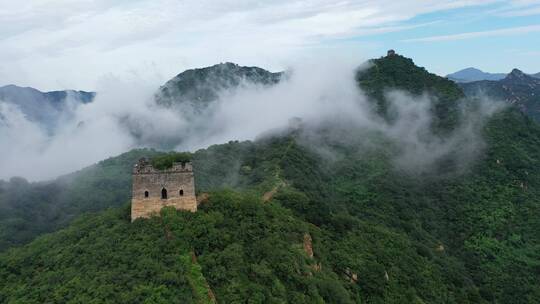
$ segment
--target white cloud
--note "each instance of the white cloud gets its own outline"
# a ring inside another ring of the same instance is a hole
[[[450,41],[470,39],[484,37],[492,37],[512,35],[516,35],[534,32],[540,32],[540,25],[531,25],[519,27],[507,28],[495,30],[483,31],[471,32],[455,34],[434,36],[402,40],[404,42],[427,42],[446,41]]]
[[[537,15],[540,14],[540,0],[514,0],[510,1],[501,7],[492,11],[491,10],[491,14],[498,16],[507,17],[516,17]]]
[[[93,102],[76,107],[73,113],[60,122],[52,135],[46,134],[40,126],[23,115],[18,108],[6,103],[0,103],[0,180],[16,175],[33,180],[43,180],[74,171],[110,156],[116,155],[136,147],[173,148],[182,151],[191,151],[214,144],[227,142],[231,140],[250,140],[268,132],[284,129],[293,118],[301,118],[306,127],[303,128],[313,147],[331,146],[332,141],[360,141],[370,145],[368,137],[362,136],[365,132],[381,134],[398,147],[395,157],[396,165],[407,170],[429,170],[433,163],[459,147],[459,161],[465,163],[473,159],[482,143],[479,131],[485,117],[496,109],[493,102],[487,103],[493,110],[466,111],[461,125],[444,140],[431,133],[432,116],[430,111],[431,99],[427,96],[419,97],[396,92],[389,93],[390,108],[396,119],[389,123],[373,113],[371,104],[359,89],[354,77],[359,61],[347,61],[342,58],[336,59],[327,56],[300,63],[292,68],[292,72],[279,83],[270,87],[245,83],[238,88],[220,92],[220,98],[195,116],[188,116],[194,111],[186,104],[171,108],[157,107],[153,101],[156,79],[134,77],[130,80],[108,78],[100,81],[99,93]],[[331,125],[336,127],[336,132],[327,143],[316,135],[309,134]]]
[[[47,89],[66,87],[86,89],[94,89],[96,80],[103,74],[140,68],[142,64],[154,63],[167,79],[185,68],[211,64],[223,61],[237,61],[245,64],[260,65],[275,69],[283,67],[291,56],[297,56],[305,48],[324,45],[327,40],[384,32],[404,30],[412,25],[402,23],[421,14],[494,2],[490,0],[469,0],[377,1],[371,0],[353,1],[309,0],[244,1],[230,0],[215,1],[205,0],[140,0],[136,1],[120,0],[43,0],[7,1],[0,3],[0,58],[4,59],[0,73],[0,83],[13,83]]]
[[[535,6],[537,7],[531,7],[520,9],[515,9],[503,11],[499,12],[498,15],[508,17],[529,16],[536,15],[540,15],[540,6]]]

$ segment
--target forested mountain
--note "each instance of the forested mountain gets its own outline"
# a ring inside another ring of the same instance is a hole
[[[273,73],[257,67],[244,67],[233,63],[227,62],[208,67],[188,70],[184,71],[165,83],[156,94],[156,103],[166,106],[178,106],[180,105],[192,107],[196,112],[206,108],[210,102],[217,100],[220,93],[226,90],[232,90],[242,85],[250,84],[267,85],[278,83],[284,73]]]
[[[155,150],[144,149],[130,151],[119,156],[108,159],[74,173],[46,182],[36,182],[30,183],[21,177],[15,177],[7,181],[0,181],[0,250],[26,243],[41,234],[53,231],[65,226],[82,213],[100,211],[110,207],[121,206],[129,201],[131,193],[131,174],[133,165],[142,157],[153,157],[164,154]],[[238,185],[238,168],[240,160],[234,157],[244,154],[251,143],[231,143],[226,145],[216,146],[196,152],[193,157],[196,169],[197,190],[204,191],[226,186],[230,187]]]
[[[70,107],[74,107],[78,104],[91,102],[95,96],[95,93],[91,92],[67,90],[63,91],[58,91],[42,92],[33,88],[27,87],[19,87],[14,85],[0,86],[0,103],[5,103],[16,106],[31,121],[36,122],[48,129],[52,130],[62,114],[70,110]]]
[[[517,107],[523,112],[540,122],[540,79],[528,75],[519,70],[515,69],[503,79],[498,81],[482,81],[459,84],[468,96],[486,96],[494,99],[503,100]]]
[[[9,233],[2,235],[3,247],[24,243],[36,235],[66,225],[78,213],[116,207],[107,211],[81,217],[62,230],[43,236],[21,248],[11,248],[0,255],[0,302],[42,303],[46,302],[213,303],[517,303],[537,303],[540,299],[540,174],[540,126],[511,107],[492,115],[481,130],[486,145],[477,145],[477,157],[463,168],[458,166],[463,160],[450,152],[442,157],[427,171],[407,170],[395,165],[401,146],[379,132],[366,132],[361,128],[345,124],[312,126],[301,124],[284,131],[270,134],[252,142],[232,142],[197,151],[192,155],[197,191],[208,193],[196,213],[164,209],[161,217],[130,223],[128,207],[131,165],[141,156],[159,157],[159,153],[149,150],[135,150],[50,183],[28,184],[18,179],[0,184],[0,216],[3,231],[22,225],[28,233],[22,239]],[[429,73],[402,56],[390,56],[371,61],[371,68],[356,75],[358,83],[374,101],[377,112],[390,122],[394,119],[389,92],[393,89],[406,90],[415,97],[427,92],[434,95],[430,110],[436,118],[430,128],[441,138],[457,130],[467,103],[461,90],[452,82]],[[51,214],[39,231],[29,230],[39,213],[29,212],[34,208],[42,208]],[[458,151],[466,143],[457,142]]]
[[[52,181],[30,183],[22,178],[15,177],[7,181],[0,181],[0,251],[11,246],[23,244],[31,240],[40,234],[53,231],[65,226],[75,218],[85,212],[99,211],[109,207],[118,206],[126,202],[130,196],[131,178],[131,170],[133,163],[143,156],[152,156],[157,153],[148,150],[136,150],[101,162],[95,165]]]
[[[371,67],[365,70],[361,69],[356,73],[356,79],[359,85],[367,95],[371,97],[376,103],[377,111],[385,117],[391,119],[392,114],[388,110],[389,103],[385,95],[392,90],[401,90],[417,97],[427,93],[435,99],[432,108],[432,112],[440,127],[445,124],[448,128],[455,122],[457,113],[458,101],[465,96],[458,86],[453,82],[447,79],[428,72],[423,68],[415,65],[412,59],[404,57],[400,55],[393,55],[375,59],[370,61]]]

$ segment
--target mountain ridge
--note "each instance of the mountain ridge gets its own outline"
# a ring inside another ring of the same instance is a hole
[[[504,79],[509,73],[493,73],[485,72],[479,69],[473,67],[469,67],[447,75],[445,77],[453,81],[460,83],[466,83],[470,82],[486,80],[490,80],[495,81]],[[528,74],[531,76],[536,78],[540,78],[540,72],[535,74]]]
[[[540,167],[540,126],[511,106],[491,116],[482,130],[486,145],[481,154],[465,171],[447,174],[460,159],[444,158],[426,175],[397,168],[393,160],[401,147],[376,133],[368,134],[348,124],[342,129],[326,125],[304,132],[302,126],[251,141],[215,145],[192,154],[197,191],[208,193],[208,200],[194,213],[165,209],[158,218],[136,221],[131,226],[125,204],[129,198],[131,167],[137,157],[161,154],[150,150],[137,150],[107,160],[64,179],[73,195],[61,205],[42,204],[48,193],[30,188],[8,189],[21,181],[0,183],[0,236],[23,229],[35,236],[35,218],[30,216],[22,221],[6,212],[51,207],[51,220],[63,219],[53,231],[84,211],[117,207],[97,214],[84,216],[59,232],[43,236],[27,245],[0,253],[0,302],[19,301],[30,302],[62,301],[83,302],[93,299],[130,302],[168,302],[207,303],[213,297],[217,302],[298,303],[532,303],[540,301],[539,253],[540,172],[529,169]],[[417,97],[426,92],[435,95],[433,114],[444,120],[448,112],[456,121],[461,113],[451,109],[463,100],[463,92],[454,82],[436,76],[413,64],[411,59],[396,56],[374,60],[372,68],[356,76],[358,83],[375,102],[382,116],[388,99],[384,92],[399,89]],[[5,206],[6,198],[22,194],[30,195],[13,206]],[[56,184],[45,190],[58,194],[60,185]],[[70,219],[57,212],[68,208]],[[274,192],[265,202],[261,199],[270,191]]]
[[[244,84],[249,83],[259,85],[271,85],[279,82],[284,73],[282,72],[273,73],[258,67],[253,67],[241,66],[235,63],[227,62],[201,68],[189,69],[180,73],[166,82],[163,86],[161,86],[156,94],[156,102],[161,105],[170,107],[174,105],[187,104],[198,111],[207,107],[209,103],[218,99],[218,95],[221,91],[234,89]]]
[[[473,67],[469,67],[450,74],[446,75],[446,78],[458,82],[469,82],[483,80],[499,80],[504,78],[507,75],[503,73],[489,73]]]
[[[66,90],[43,92],[31,87],[21,87],[14,85],[7,85],[0,87],[0,102],[16,106],[30,121],[36,122],[47,129],[52,132],[62,114],[69,110],[69,103],[73,102],[75,106],[92,102],[97,93],[93,92],[70,90]]]
[[[527,115],[540,122],[540,79],[536,78],[524,73],[518,69],[513,69],[506,77],[500,80],[496,81],[485,80],[467,83],[461,83],[460,86],[469,97],[482,97],[484,96],[498,100],[502,100],[518,108]]]

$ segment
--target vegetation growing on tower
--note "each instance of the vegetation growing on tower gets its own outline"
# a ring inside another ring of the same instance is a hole
[[[152,166],[156,169],[161,170],[172,168],[174,163],[185,163],[190,162],[192,158],[192,154],[188,152],[171,152],[167,153],[153,157],[151,161]]]

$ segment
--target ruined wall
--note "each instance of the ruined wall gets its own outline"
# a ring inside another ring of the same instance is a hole
[[[141,160],[134,166],[133,173],[133,181],[131,211],[131,217],[132,221],[140,217],[147,218],[154,214],[158,214],[161,209],[166,206],[172,206],[178,209],[193,211],[197,211],[197,203],[195,194],[194,177],[191,163],[176,163],[171,169],[161,170],[154,169],[146,160]],[[166,198],[162,198],[162,192],[164,188],[166,191]]]

